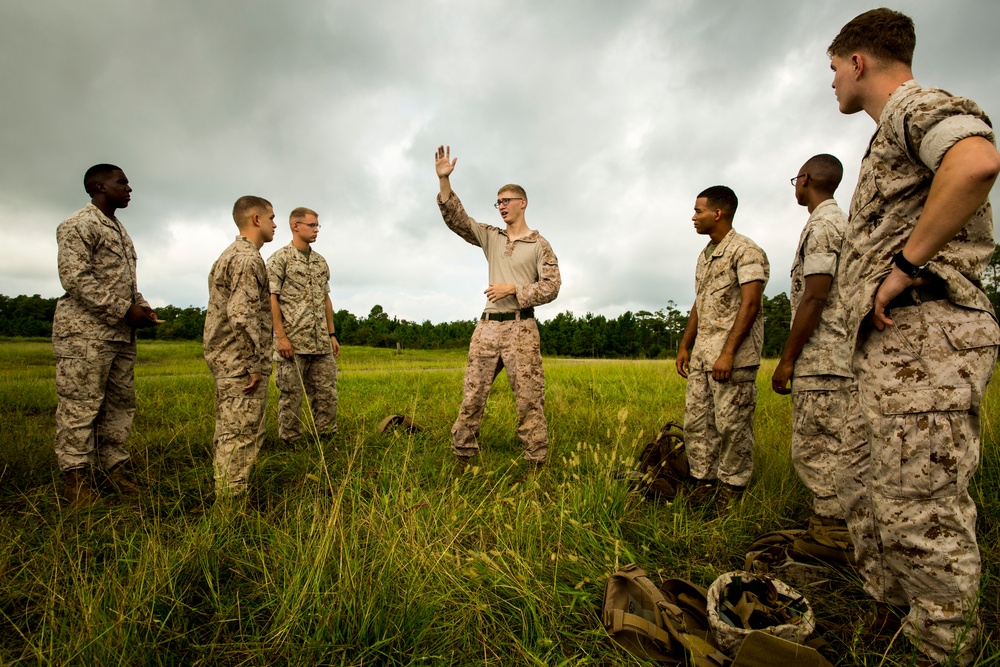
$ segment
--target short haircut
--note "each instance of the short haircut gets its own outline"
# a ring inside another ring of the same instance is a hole
[[[827,52],[830,57],[836,56],[843,58],[857,52],[867,53],[877,60],[898,62],[911,67],[916,40],[914,24],[911,18],[899,12],[885,8],[879,8],[864,13],[856,17],[844,26],[830,45]]]
[[[519,185],[515,184],[507,184],[498,189],[498,195],[503,192],[510,192],[515,194],[520,197],[527,199],[527,195],[525,189]]]
[[[290,213],[289,220],[290,223],[296,220],[303,220],[308,214],[318,218],[318,213],[311,209],[304,207],[297,207]]]
[[[269,201],[260,197],[251,195],[247,195],[241,197],[235,202],[232,215],[238,227],[242,228],[251,214],[257,211],[265,211],[274,208]]]
[[[802,172],[808,174],[811,180],[815,181],[820,189],[833,194],[841,182],[843,175],[843,166],[839,159],[829,154],[820,154],[812,157],[804,164]]]
[[[697,198],[705,198],[710,208],[719,209],[727,213],[731,219],[735,214],[738,206],[738,198],[732,189],[726,186],[720,185],[717,185],[707,188],[697,195]]]
[[[89,194],[93,194],[97,184],[103,182],[115,171],[122,171],[120,167],[110,164],[102,163],[90,167],[85,173],[83,181],[85,191]]]

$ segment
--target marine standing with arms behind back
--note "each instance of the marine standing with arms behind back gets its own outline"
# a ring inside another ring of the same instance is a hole
[[[452,450],[460,468],[479,452],[478,434],[487,398],[494,379],[504,367],[515,398],[518,420],[518,434],[530,472],[545,463],[548,447],[547,423],[544,413],[544,383],[539,334],[534,318],[534,307],[554,301],[561,285],[558,261],[549,243],[538,232],[527,227],[525,213],[528,202],[524,189],[511,183],[500,188],[495,206],[506,224],[504,229],[477,222],[468,216],[451,186],[449,178],[458,159],[450,160],[450,147],[440,146],[436,152],[435,160],[440,189],[438,204],[446,225],[469,243],[482,248],[489,265],[489,286],[485,291],[487,302],[472,337],[464,383],[464,398],[452,432]]]
[[[254,196],[244,196],[237,200],[233,209],[233,217],[240,234],[215,262],[209,275],[209,299],[204,330],[204,355],[215,380],[216,398],[216,425],[214,437],[214,469],[216,498],[226,498],[246,492],[248,476],[264,439],[268,381],[271,370],[272,322],[267,270],[259,251],[263,244],[272,241],[276,227],[272,205],[267,200]]]
[[[696,500],[705,500],[716,492],[716,482],[721,481],[722,505],[739,497],[750,480],[753,470],[753,416],[756,404],[756,379],[763,342],[762,294],[769,276],[769,266],[765,252],[751,240],[735,231],[732,224],[739,201],[730,188],[721,185],[709,187],[697,196],[692,219],[697,233],[709,236],[710,241],[698,257],[695,282],[696,296],[677,354],[676,369],[687,381],[685,408],[685,443],[691,474],[696,484],[691,496]]]
[[[55,450],[58,465],[65,475],[63,497],[75,506],[88,506],[99,498],[93,475],[102,472],[106,481],[120,492],[133,492],[139,489],[124,469],[131,456],[125,447],[135,414],[134,366],[136,355],[135,329],[152,326],[158,321],[155,313],[138,291],[136,277],[136,253],[130,237],[114,213],[128,206],[132,189],[123,171],[112,164],[99,164],[88,169],[84,177],[84,187],[92,202],[61,224],[57,229],[59,279],[66,293],[58,300],[53,321],[53,350],[57,358],[56,377],[57,396]]]
[[[1000,169],[992,124],[975,102],[917,84],[911,70],[915,33],[912,19],[898,12],[880,8],[859,15],[843,27],[829,47],[835,94],[842,114],[865,112],[878,124],[862,163],[850,210],[842,282],[848,305],[848,332],[858,335],[852,363],[858,378],[861,409],[871,432],[870,450],[853,464],[869,476],[868,490],[849,511],[874,523],[869,530],[851,534],[855,544],[868,538],[879,561],[875,576],[866,577],[866,589],[879,602],[909,609],[902,630],[924,654],[921,664],[945,663],[951,657],[958,666],[974,662],[980,627],[976,606],[982,566],[975,531],[977,510],[968,488],[980,455],[980,404],[996,358],[1000,332],[989,300],[982,288],[982,276],[994,250],[992,211],[987,197]]]
[[[337,360],[341,349],[335,334],[329,283],[330,271],[325,258],[312,248],[320,229],[318,214],[310,209],[299,207],[290,213],[291,242],[274,253],[266,262],[270,284],[270,299],[275,341],[276,383],[279,390],[279,437],[283,442],[292,443],[301,438],[303,431],[302,407],[303,393],[307,395],[313,426],[320,437],[336,434],[337,392]]]

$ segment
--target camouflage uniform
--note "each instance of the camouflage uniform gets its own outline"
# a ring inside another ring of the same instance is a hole
[[[710,243],[699,255],[696,271],[696,287],[697,332],[690,359],[685,404],[685,442],[692,477],[704,480],[718,479],[732,486],[745,487],[753,472],[753,415],[756,404],[756,378],[763,342],[763,313],[758,314],[748,335],[736,352],[730,381],[717,383],[711,376],[713,367],[734,325],[741,302],[741,284],[757,281],[768,282],[769,265],[764,251],[747,237],[731,230],[712,251]]]
[[[793,419],[791,454],[793,465],[800,479],[813,495],[813,512],[819,516],[843,519],[845,515],[837,496],[836,480],[839,467],[837,457],[840,450],[844,422],[849,403],[849,392],[853,377],[850,367],[851,351],[849,338],[846,331],[844,308],[839,292],[839,278],[837,274],[847,217],[834,200],[829,198],[814,209],[802,231],[791,270],[790,298],[793,314],[797,310],[804,294],[806,277],[813,275],[828,275],[834,278],[818,324],[794,364],[792,387]]]
[[[959,643],[957,665],[971,662],[980,631],[974,608],[980,582],[980,558],[975,534],[976,508],[967,487],[979,463],[980,401],[992,371],[1000,334],[989,300],[981,288],[981,277],[994,249],[991,207],[985,201],[961,230],[931,261],[926,272],[932,283],[906,291],[889,304],[894,325],[879,332],[865,319],[879,285],[891,271],[893,255],[902,249],[922,211],[935,173],[945,153],[959,140],[976,135],[995,140],[988,118],[974,102],[908,81],[893,91],[883,111],[863,162],[852,204],[845,251],[844,286],[854,287],[849,299],[849,331],[859,332],[853,360],[859,382],[861,407],[870,431],[870,451],[862,464],[870,466],[869,492],[852,511],[874,516],[877,543],[868,550],[878,555],[884,579],[867,581],[870,592],[881,601],[911,607],[903,630],[929,657],[942,662]],[[968,619],[974,618],[970,632],[963,636]],[[866,536],[851,534],[856,543]]]
[[[469,243],[483,248],[489,267],[489,283],[516,284],[516,294],[485,305],[484,315],[517,313],[514,319],[503,321],[483,319],[477,324],[470,343],[469,359],[464,382],[464,398],[456,421],[452,429],[452,451],[456,456],[471,457],[479,452],[478,433],[489,391],[496,376],[505,368],[515,398],[518,416],[518,435],[527,461],[543,462],[547,454],[547,424],[544,412],[544,380],[538,330],[533,317],[521,317],[521,311],[550,302],[556,298],[561,284],[558,261],[549,243],[536,231],[511,243],[505,230],[477,222],[467,215],[454,191],[447,202],[437,201],[443,217],[449,228]]]
[[[262,444],[265,432],[264,420],[271,363],[272,329],[267,269],[256,245],[245,237],[238,237],[213,264],[209,277],[209,302],[206,314],[204,337],[205,358],[215,380],[216,390],[216,426],[214,440],[214,467],[217,494],[235,494],[244,491],[250,469]],[[263,378],[252,395],[243,394],[242,388],[248,385],[250,373],[259,373]]]
[[[130,458],[125,446],[130,431],[135,411],[134,366],[136,351],[135,335],[124,317],[133,304],[149,307],[136,287],[136,253],[128,233],[116,218],[109,218],[90,203],[60,225],[57,230],[59,275],[65,294],[58,300],[53,321],[53,350],[57,358],[56,373],[57,395],[55,451],[58,464],[63,472],[96,464],[108,470]]]
[[[308,396],[310,410],[317,433],[336,432],[337,393],[337,365],[330,339],[326,317],[326,298],[330,291],[329,284],[330,271],[326,261],[319,253],[311,249],[304,252],[290,244],[275,252],[267,262],[271,293],[278,296],[285,334],[293,345],[294,359],[288,359],[275,352],[276,372],[276,385],[280,391],[279,404],[279,438],[290,441],[301,437],[303,426],[301,411],[303,392]]]

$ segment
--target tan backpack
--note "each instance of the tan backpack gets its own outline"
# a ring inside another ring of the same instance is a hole
[[[644,570],[635,564],[629,564],[609,577],[606,587],[603,606],[603,623],[614,643],[640,658],[668,665],[693,665],[697,667],[833,667],[816,649],[825,644],[818,637],[804,645],[782,639],[762,631],[753,631],[748,634],[734,659],[720,650],[710,629],[706,589],[683,579],[668,579],[658,587],[647,577]]]

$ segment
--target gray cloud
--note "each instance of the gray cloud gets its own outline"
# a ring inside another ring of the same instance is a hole
[[[0,292],[57,295],[54,226],[86,202],[80,180],[88,165],[107,160],[123,166],[136,189],[132,205],[120,215],[138,245],[141,290],[156,303],[205,305],[205,277],[212,262],[235,233],[228,211],[236,197],[252,192],[272,199],[280,220],[298,204],[318,209],[323,227],[316,247],[331,261],[335,305],[363,315],[377,302],[401,318],[438,321],[473,317],[482,305],[486,274],[481,252],[448,232],[437,213],[431,155],[438,143],[449,142],[460,161],[452,181],[472,214],[484,222],[500,223],[490,204],[500,183],[519,182],[529,192],[528,222],[551,240],[563,266],[564,289],[542,317],[566,310],[616,315],[626,309],[658,310],[671,300],[686,308],[692,300],[694,257],[705,241],[691,229],[693,196],[706,185],[724,182],[742,199],[735,225],[763,245],[773,263],[768,295],[787,290],[790,256],[806,213],[796,206],[787,180],[810,154],[830,151],[843,159],[847,175],[838,197],[845,206],[873,123],[865,116],[843,117],[836,111],[825,48],[843,23],[871,6],[867,3],[727,2],[430,2],[215,3],[96,0],[86,3],[55,1],[0,5],[0,58],[5,91],[1,99],[0,224],[8,241],[0,273]],[[992,33],[1000,21],[1000,4],[989,0],[901,2],[918,24],[916,71],[919,81],[970,96],[988,110],[1000,114],[1000,50]],[[265,257],[290,237],[284,223]]]

